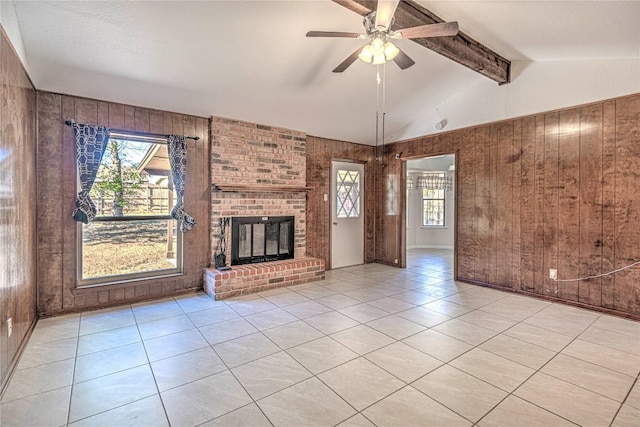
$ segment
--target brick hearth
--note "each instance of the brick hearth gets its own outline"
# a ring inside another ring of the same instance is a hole
[[[325,270],[324,261],[316,258],[300,258],[302,259],[287,260],[236,266],[232,270],[222,271],[213,268],[205,270],[204,276],[205,290],[207,294],[218,300],[245,294],[265,291],[271,289],[296,285],[325,279]]]

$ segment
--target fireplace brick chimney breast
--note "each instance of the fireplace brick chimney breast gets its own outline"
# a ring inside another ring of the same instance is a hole
[[[217,300],[244,294],[263,291],[277,287],[290,286],[324,279],[324,260],[306,257],[306,133],[302,132],[219,117],[211,117],[211,181],[212,185],[211,210],[211,246],[210,255],[213,266],[216,248],[220,239],[219,218],[293,216],[295,220],[294,259],[256,264],[233,266],[231,271],[223,271],[213,268],[204,270],[205,291]],[[226,227],[226,256],[227,266],[231,264],[232,245],[231,230]]]
[[[305,191],[273,192],[269,191],[269,187],[306,187],[306,133],[298,131],[212,116],[211,131],[211,181],[214,185],[235,184],[242,184],[250,188],[254,186],[265,191],[239,191],[229,192],[213,191],[212,196],[211,223],[211,250],[212,264],[220,234],[219,217],[254,216],[295,216],[295,259],[305,258],[306,214],[306,195]],[[231,239],[227,234],[227,263],[231,260]]]

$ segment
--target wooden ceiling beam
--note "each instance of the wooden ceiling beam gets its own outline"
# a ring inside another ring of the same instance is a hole
[[[502,85],[510,82],[510,61],[462,32],[452,37],[444,37],[413,39],[413,41],[495,81]],[[399,3],[395,16],[395,21],[392,27],[393,31],[411,27],[446,22],[427,9],[410,0],[403,0]],[[377,0],[332,0],[340,5],[361,15],[365,16],[377,7]]]

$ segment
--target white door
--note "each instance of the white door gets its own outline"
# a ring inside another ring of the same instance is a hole
[[[332,202],[331,211],[332,221],[331,244],[331,267],[336,268],[364,264],[364,164],[332,161],[332,191],[331,198]]]

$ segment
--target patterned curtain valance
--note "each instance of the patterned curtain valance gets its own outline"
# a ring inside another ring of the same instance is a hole
[[[409,190],[413,190],[415,188],[415,184],[414,179],[412,176],[407,176],[406,184],[406,188]]]
[[[96,214],[96,208],[89,194],[93,185],[105,151],[109,140],[110,132],[109,128],[82,124],[72,123],[75,136],[76,159],[81,189],[76,198],[75,204],[76,208],[73,212],[73,218],[77,221],[87,224],[95,218]]]
[[[186,232],[192,229],[197,224],[194,218],[184,210],[184,201],[183,201],[186,178],[187,164],[187,154],[186,137],[182,136],[169,135],[167,139],[168,151],[173,181],[177,194],[176,204],[172,210],[171,215],[175,219],[180,221],[180,231]]]
[[[433,173],[431,174],[426,174],[422,175],[417,178],[416,187],[417,189],[440,190],[444,190],[451,191],[453,188],[452,178],[447,177],[445,173]]]

